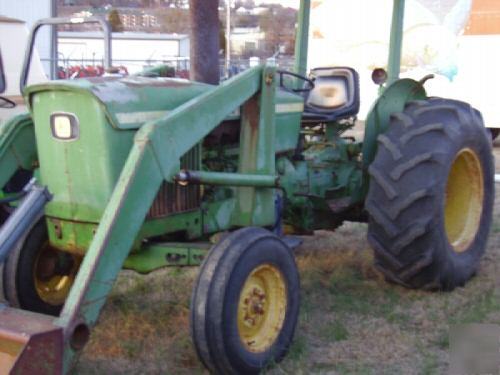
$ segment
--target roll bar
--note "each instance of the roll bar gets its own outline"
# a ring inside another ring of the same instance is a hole
[[[36,35],[39,30],[42,26],[49,25],[53,26],[56,25],[81,24],[88,23],[96,23],[100,25],[103,31],[104,43],[104,65],[105,69],[110,69],[112,60],[111,49],[111,27],[108,21],[100,17],[56,17],[54,18],[47,18],[37,21],[33,26],[30,33],[28,41],[28,47],[25,53],[20,82],[20,91],[23,92],[23,90],[26,86],[34,48]]]

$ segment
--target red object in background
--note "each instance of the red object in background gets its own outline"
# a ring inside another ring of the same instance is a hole
[[[464,35],[495,35],[500,34],[500,0],[473,0],[472,11],[467,25],[464,32]]]
[[[176,70],[175,75],[175,77],[179,78],[188,79],[189,79],[189,70],[185,70],[185,69],[183,70]]]
[[[64,68],[59,66],[58,73],[58,79],[70,79],[90,77],[99,77],[104,75],[105,70],[102,66],[98,65],[99,66],[89,65],[85,66],[79,65],[75,65]],[[128,75],[128,69],[124,66],[117,66],[116,69],[118,74]]]

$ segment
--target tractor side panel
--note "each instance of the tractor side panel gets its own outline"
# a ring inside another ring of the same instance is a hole
[[[301,119],[304,108],[303,100],[302,96],[289,93],[278,89],[276,93],[276,101],[275,110],[276,114],[275,119],[276,126],[275,137],[275,151],[278,153],[294,150],[297,146],[301,123]]]
[[[135,131],[118,130],[109,125],[101,105],[90,96],[79,92],[57,91],[44,91],[34,95],[32,106],[37,145],[40,157],[40,168],[42,184],[47,185],[54,198],[46,207],[46,216],[75,221],[98,223],[107,204],[131,147]],[[66,140],[56,138],[51,127],[51,115],[59,113],[74,115],[79,134],[73,139]]]
[[[41,156],[40,161],[41,183],[47,186],[54,197],[46,206],[47,223],[51,244],[59,249],[81,254],[85,252],[94,236],[97,225],[109,200],[130,151],[136,130],[128,130],[118,129],[110,125],[101,104],[91,96],[85,93],[66,91],[43,91],[33,95],[33,109],[37,146]],[[165,181],[159,190],[156,198],[145,220],[157,220],[171,215],[200,209],[200,187],[195,185],[183,187]],[[55,114],[71,114],[77,119],[78,134],[75,139],[67,140],[58,139],[54,134],[51,118]],[[197,145],[180,160],[182,168],[195,170],[200,168],[201,156],[201,146]],[[168,229],[162,226],[154,235],[164,234]]]

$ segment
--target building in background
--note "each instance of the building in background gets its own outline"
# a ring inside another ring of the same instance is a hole
[[[263,43],[265,38],[265,34],[258,25],[257,27],[236,27],[232,29],[231,36],[231,49],[232,53],[241,56],[252,56],[256,55],[257,51],[263,48]]]
[[[3,0],[0,3],[0,15],[25,21],[27,27],[30,29],[37,20],[54,16],[56,15],[56,0],[17,0],[13,1]],[[36,48],[43,62],[44,70],[47,76],[51,76],[51,72],[54,72],[52,62],[55,55],[55,50],[54,45],[55,41],[55,37],[49,27],[45,27],[38,33],[36,45]],[[23,51],[27,48],[25,45],[17,47]]]
[[[179,70],[188,70],[189,50],[190,50],[188,35],[179,34],[145,33],[123,32],[125,33],[112,33],[112,44],[113,66],[125,66],[129,73],[135,73],[148,66],[166,63]],[[92,65],[90,66],[102,65],[104,46],[101,32],[58,32],[59,67],[66,69],[71,66],[79,65],[83,66]]]

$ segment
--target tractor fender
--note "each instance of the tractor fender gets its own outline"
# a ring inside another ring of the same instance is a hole
[[[29,114],[22,114],[14,117],[0,126],[0,189],[3,188],[19,168],[28,169],[32,169],[37,159],[37,153],[34,129],[32,118]],[[4,264],[0,263],[0,303],[5,301],[3,285],[3,270]],[[0,196],[3,194],[0,191]]]
[[[38,158],[37,151],[34,127],[32,119],[29,114],[22,114],[14,117],[0,126],[0,189],[2,189],[18,169],[32,170],[34,167]]]
[[[363,161],[363,166],[366,170],[374,159],[377,149],[377,139],[379,135],[384,133],[388,128],[391,114],[403,111],[408,102],[416,100],[423,100],[427,99],[427,94],[423,86],[424,80],[420,81],[416,81],[412,79],[404,78],[406,79],[400,79],[389,85],[382,93],[373,105],[368,114],[365,123],[365,132],[362,149]]]

